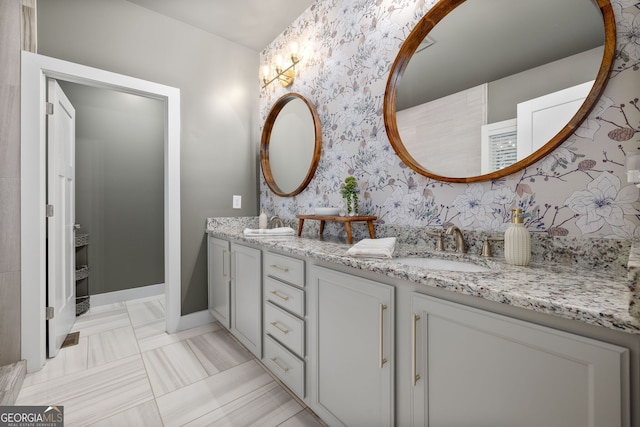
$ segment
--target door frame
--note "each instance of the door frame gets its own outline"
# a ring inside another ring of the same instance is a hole
[[[163,101],[165,105],[164,155],[164,218],[166,329],[169,334],[178,331],[181,314],[181,285],[180,192],[180,89],[28,52],[22,50],[21,85],[21,294],[21,358],[27,361],[27,372],[40,370],[46,361],[46,324],[45,315],[46,293],[46,220],[45,215],[46,193],[46,120],[45,113],[46,91],[46,78],[52,78],[97,87],[121,91]]]

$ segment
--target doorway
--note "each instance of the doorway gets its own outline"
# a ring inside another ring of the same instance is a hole
[[[22,51],[21,120],[21,262],[22,266],[21,305],[21,342],[22,358],[27,361],[27,370],[31,372],[41,369],[46,359],[45,293],[46,287],[46,234],[45,213],[46,195],[45,162],[46,158],[45,91],[47,77],[97,87],[106,88],[150,98],[161,100],[165,107],[164,136],[164,264],[166,319],[166,331],[170,333],[177,331],[180,318],[180,97],[178,89],[56,59]]]
[[[163,181],[164,171],[164,103],[158,100],[122,92],[62,81],[58,83],[76,110],[75,188],[77,233],[86,237],[86,245],[77,254],[78,268],[87,268],[86,278],[76,281],[77,297],[91,294],[91,303],[83,306],[104,304],[105,300],[122,299],[135,291],[142,297],[146,292],[156,292],[164,286],[164,217],[163,213],[164,195]]]

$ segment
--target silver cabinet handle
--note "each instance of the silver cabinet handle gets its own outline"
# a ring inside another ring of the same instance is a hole
[[[421,378],[419,374],[417,374],[417,323],[420,319],[420,315],[413,314],[412,331],[412,383],[414,387]]]
[[[280,266],[276,264],[272,264],[274,265],[270,265],[270,267],[278,269],[284,272],[288,272],[289,270],[288,268]]]
[[[236,253],[233,251],[231,251],[230,254],[230,272],[229,276],[231,281],[235,280],[234,279],[233,274],[235,266],[235,261]]]
[[[289,369],[282,366],[277,362],[277,357],[276,359],[275,357],[270,359],[275,366],[279,368],[279,369],[285,373],[287,373]]]
[[[222,265],[222,269],[223,277],[227,277],[226,266],[227,268],[226,256],[228,253],[229,252],[225,249],[223,249]]]
[[[289,297],[288,296],[284,296],[277,292],[278,291],[273,290],[269,292],[279,298],[285,301],[288,301],[289,299]]]
[[[384,304],[380,304],[379,307],[379,367],[382,369],[387,360],[384,356],[384,310],[388,307]]]
[[[277,322],[271,322],[272,327],[273,326],[284,334],[286,335],[287,334],[290,332],[288,329],[284,329],[279,326],[278,326]]]

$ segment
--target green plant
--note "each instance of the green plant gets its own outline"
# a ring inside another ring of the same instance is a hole
[[[345,178],[344,183],[341,188],[341,193],[342,197],[346,200],[347,213],[350,215],[353,211],[354,214],[358,214],[358,207],[357,182],[354,176],[349,176]]]

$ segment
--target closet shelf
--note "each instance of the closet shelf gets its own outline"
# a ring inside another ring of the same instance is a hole
[[[75,273],[76,303],[76,317],[88,311],[90,306],[89,287],[89,281],[88,277],[90,272],[88,247],[89,241],[89,234],[85,233],[78,233],[79,225],[77,225],[76,228],[75,241],[76,269]]]
[[[89,275],[89,266],[87,265],[83,265],[76,269],[75,274],[75,280],[78,281],[87,278]]]
[[[87,296],[84,296],[76,297],[76,316],[80,316],[80,315],[85,313],[89,310],[90,306],[90,298],[87,294]]]
[[[76,248],[88,245],[89,241],[89,234],[76,234],[75,239],[75,246]]]

